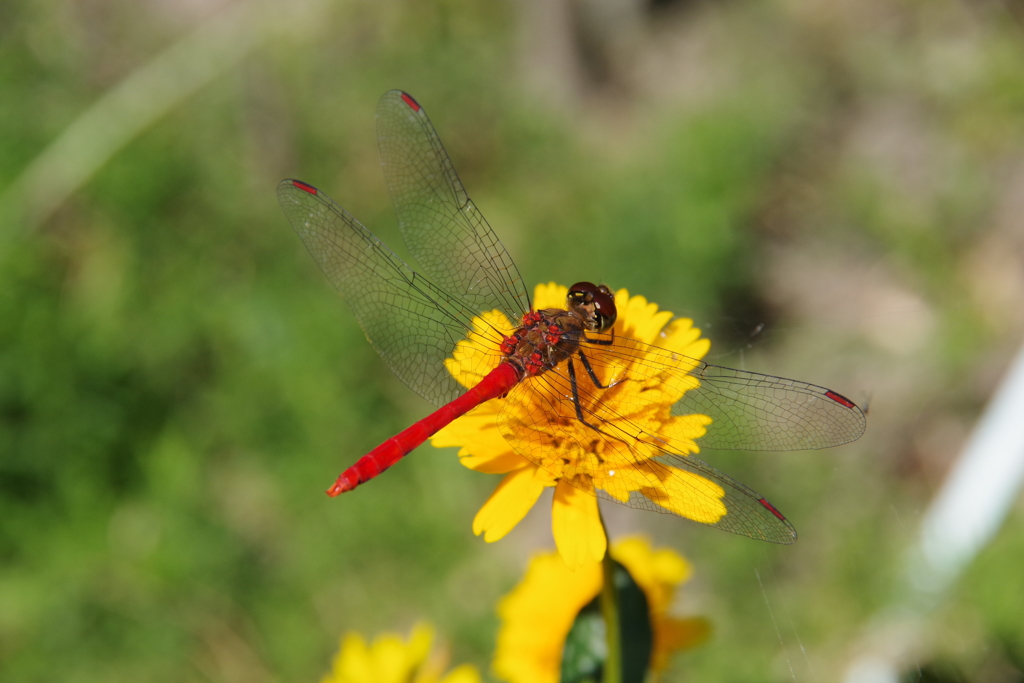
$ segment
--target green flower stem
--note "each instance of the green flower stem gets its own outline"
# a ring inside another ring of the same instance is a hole
[[[603,582],[600,598],[600,604],[605,626],[607,652],[603,670],[603,683],[621,683],[622,677],[622,644],[619,599],[615,584],[615,566],[610,554],[610,544],[602,560]],[[607,538],[607,531],[602,517],[600,517],[601,523]]]

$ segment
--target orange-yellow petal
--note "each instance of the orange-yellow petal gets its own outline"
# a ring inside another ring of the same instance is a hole
[[[674,652],[695,647],[707,640],[711,632],[711,624],[707,619],[700,617],[694,617],[682,619],[663,617],[658,623],[654,636],[655,642],[650,667],[654,671],[662,671],[667,667],[670,656]]]
[[[484,534],[485,541],[492,542],[499,540],[518,524],[534,504],[545,487],[534,475],[535,466],[528,466],[513,471],[507,474],[477,514],[473,522],[473,530],[476,535]]]
[[[555,541],[560,554],[568,567],[574,570],[589,564],[599,562],[603,557],[607,547],[607,539],[599,515],[597,498],[590,493],[573,486],[563,480],[558,483],[555,489],[552,511],[552,528]]]

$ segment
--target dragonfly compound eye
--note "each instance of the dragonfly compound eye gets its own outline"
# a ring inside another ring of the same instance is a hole
[[[600,332],[606,331],[614,325],[617,315],[614,296],[609,288],[605,285],[596,285],[586,281],[577,283],[570,287],[567,297],[567,306],[571,309],[582,309],[592,320],[593,329]]]
[[[604,285],[600,285],[597,292],[593,295],[595,308],[595,316],[597,323],[597,331],[604,332],[611,328],[615,323],[617,316],[617,311],[614,299],[614,295],[608,287]]]
[[[594,295],[599,292],[598,286],[589,282],[578,282],[569,288],[567,296],[567,308],[572,309],[585,306],[592,304]]]

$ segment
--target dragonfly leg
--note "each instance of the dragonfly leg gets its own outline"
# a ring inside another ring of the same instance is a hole
[[[592,339],[584,337],[582,341],[588,343],[599,345],[610,345],[614,344],[615,340],[614,331],[614,327],[611,331],[611,339]]]
[[[596,426],[588,422],[584,417],[580,400],[579,395],[575,369],[571,357],[568,362],[568,371],[573,402],[578,420],[586,426],[600,433],[605,434],[602,430]],[[593,375],[585,359],[584,362],[593,379]]]
[[[597,388],[606,389],[612,385],[605,386],[599,381],[583,351],[579,349],[578,354],[583,365],[591,380]]]

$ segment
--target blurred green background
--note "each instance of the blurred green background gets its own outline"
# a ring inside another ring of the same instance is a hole
[[[343,630],[406,629],[419,618],[432,620],[451,643],[453,661],[487,666],[496,627],[495,601],[517,581],[531,551],[552,546],[543,504],[505,540],[490,546],[471,534],[470,520],[498,480],[460,467],[453,452],[423,448],[373,484],[333,501],[321,493],[345,465],[429,409],[387,371],[284,219],[273,195],[278,179],[295,176],[321,187],[403,255],[377,160],[373,113],[377,98],[391,87],[408,90],[427,108],[469,191],[514,256],[527,282],[595,280],[642,295],[695,321],[712,337],[714,361],[828,385],[870,407],[868,434],[833,452],[707,455],[714,463],[771,498],[802,533],[796,546],[774,548],[666,516],[604,506],[613,533],[643,532],[685,554],[696,568],[676,611],[707,616],[716,628],[711,642],[677,659],[669,681],[837,681],[899,588],[902,557],[920,517],[1016,349],[1024,327],[1024,8],[1017,0],[960,2],[765,0],[520,0],[225,2],[201,0],[4,0],[0,14],[0,681],[316,681],[325,671]],[[940,603],[906,666],[906,681],[1024,681],[1024,514],[1019,501],[1001,532]]]

